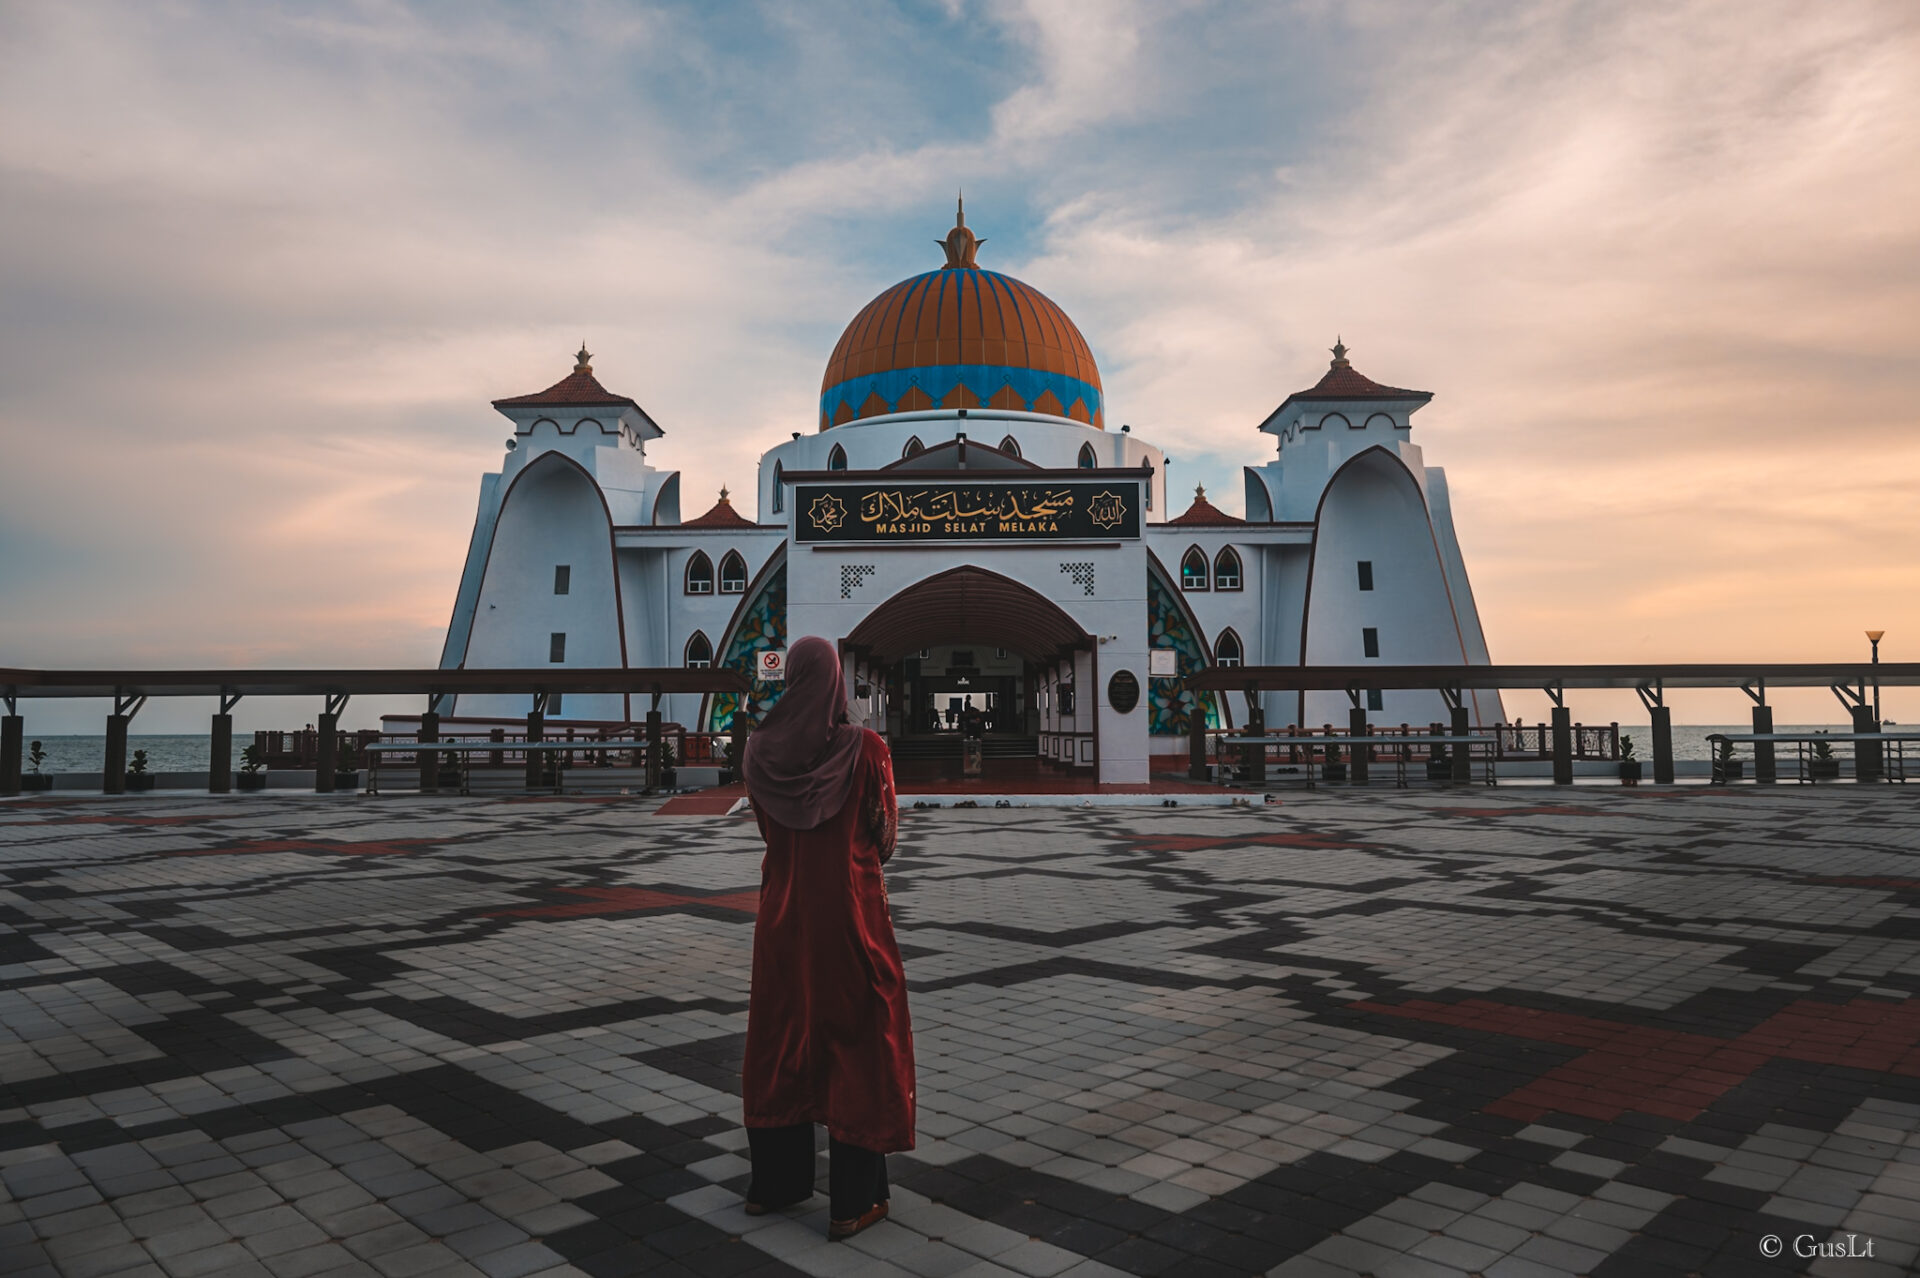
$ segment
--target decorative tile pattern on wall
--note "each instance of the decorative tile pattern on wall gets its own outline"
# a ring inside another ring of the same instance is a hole
[[[1078,563],[1063,563],[1058,566],[1061,572],[1070,574],[1070,578],[1073,583],[1082,587],[1085,595],[1090,597],[1095,594],[1095,565],[1090,562],[1080,562]]]
[[[1210,664],[1177,593],[1153,571],[1148,571],[1149,643],[1150,648],[1170,648],[1176,652],[1179,674],[1175,677],[1152,677],[1149,681],[1149,727],[1151,735],[1185,736],[1189,731],[1196,695],[1188,686],[1187,679]],[[1223,727],[1219,703],[1212,691],[1198,694],[1209,729]]]
[[[877,572],[877,566],[872,564],[843,564],[840,569],[840,599],[851,599],[855,590],[864,586],[866,579]]]

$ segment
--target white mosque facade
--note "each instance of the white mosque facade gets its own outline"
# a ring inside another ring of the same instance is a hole
[[[1354,370],[1342,345],[1319,383],[1288,396],[1258,427],[1275,439],[1274,459],[1244,469],[1245,518],[1224,514],[1199,493],[1174,512],[1161,450],[1110,421],[1092,351],[1066,313],[1032,287],[976,265],[977,240],[960,220],[943,242],[947,264],[885,290],[850,323],[828,363],[817,419],[761,456],[753,520],[736,511],[728,495],[696,517],[683,518],[679,473],[649,464],[665,433],[638,403],[601,385],[583,348],[573,373],[543,392],[494,402],[515,428],[501,471],[486,476],[441,665],[465,668],[731,666],[750,672],[793,637],[818,634],[840,644],[858,710],[900,748],[941,739],[946,708],[968,697],[1005,753],[1035,753],[1108,783],[1146,782],[1153,755],[1185,754],[1192,714],[1225,728],[1246,717],[1245,698],[1189,691],[1187,678],[1205,667],[1241,664],[1487,664],[1489,656],[1454,528],[1445,477],[1412,441],[1412,416],[1431,395],[1378,384]],[[719,731],[766,713],[781,685],[756,679],[748,696],[669,694],[661,710],[690,731]],[[1448,713],[1437,690],[1369,693],[1369,719],[1384,724],[1444,722]],[[1347,696],[1267,694],[1267,725],[1345,723]],[[571,696],[548,710],[548,724],[625,722],[648,709],[617,695]],[[448,710],[462,717],[524,717],[528,698],[466,696]],[[1477,724],[1502,717],[1495,693],[1470,702]]]

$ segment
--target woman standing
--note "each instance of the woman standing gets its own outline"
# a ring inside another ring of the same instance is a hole
[[[801,1202],[813,1194],[814,1123],[828,1127],[830,1156],[830,1239],[849,1237],[886,1217],[889,1193],[883,1155],[914,1148],[915,1076],[905,979],[893,931],[881,866],[895,850],[897,810],[889,753],[883,738],[850,722],[843,674],[836,648],[824,639],[807,636],[789,648],[786,691],[747,743],[742,773],[766,847],[755,935],[742,1097],[753,1169],[746,1210],[755,1215]]]

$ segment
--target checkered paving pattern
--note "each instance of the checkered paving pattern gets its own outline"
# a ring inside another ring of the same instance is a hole
[[[652,800],[172,797],[0,804],[0,1274],[307,1275],[952,1275],[1392,1278],[1913,1273],[1920,1265],[1920,813],[1904,792],[1665,792],[1316,794],[1265,809],[948,809],[906,812],[889,886],[910,982],[919,1062],[919,1148],[893,1158],[893,1219],[844,1244],[824,1240],[825,1196],[785,1214],[748,1218],[738,1091],[760,849],[750,820],[660,815]],[[1873,1259],[1802,1258],[1791,1248],[1851,1236]]]

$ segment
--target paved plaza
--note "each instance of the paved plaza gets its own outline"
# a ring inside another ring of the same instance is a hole
[[[1264,808],[941,809],[906,813],[889,887],[912,992],[919,1070],[919,1148],[892,1159],[894,1217],[846,1244],[824,1240],[825,1195],[786,1214],[748,1218],[738,1096],[759,850],[749,819],[658,814],[654,800],[158,796],[0,804],[0,1274],[369,1275],[1173,1275],[1867,1275],[1914,1272],[1920,1222],[1920,800],[1900,788],[1768,791],[1442,791],[1309,795]],[[1873,1259],[1795,1256],[1850,1235]]]

